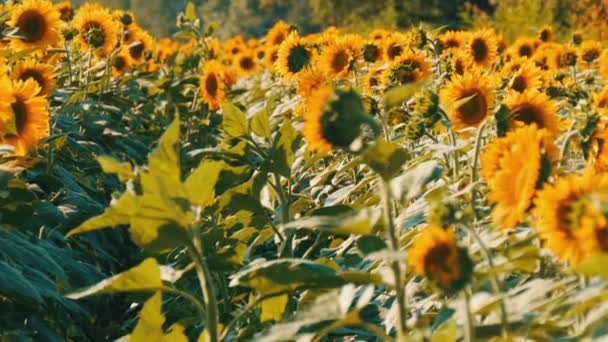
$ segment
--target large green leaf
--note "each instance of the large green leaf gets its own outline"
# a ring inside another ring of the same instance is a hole
[[[93,217],[86,221],[76,228],[70,231],[66,236],[67,237],[74,235],[101,229],[116,227],[116,226],[129,224],[132,217],[137,213],[139,202],[139,198],[130,193],[126,192],[110,207],[107,208],[101,215]]]
[[[168,177],[179,182],[180,178],[180,159],[178,149],[180,133],[180,119],[177,115],[173,121],[169,126],[159,140],[156,148],[150,155],[148,160],[150,172],[158,177]]]
[[[148,291],[158,291],[162,289],[162,285],[160,268],[157,262],[154,258],[147,258],[140,264],[124,272],[103,280],[98,283],[88,287],[65,295],[71,299],[77,299],[103,293],[129,292]]]
[[[599,253],[580,262],[572,267],[573,271],[589,277],[600,277],[608,280],[608,267],[604,266],[608,264],[608,254],[604,253]]]
[[[272,154],[273,169],[283,176],[286,177],[290,177],[291,172],[291,168],[295,160],[295,152],[297,148],[299,136],[297,132],[292,126],[290,121],[286,120],[281,127],[276,137]]]
[[[225,102],[222,107],[223,119],[223,127],[224,131],[228,136],[235,137],[239,137],[246,136],[249,132],[248,122],[245,114],[236,106],[229,102]]]
[[[395,176],[400,172],[401,168],[408,158],[408,155],[406,151],[398,145],[394,143],[390,143],[383,140],[378,140],[374,145],[364,152],[363,157],[363,161],[367,164],[384,179],[389,179]]]
[[[120,162],[111,157],[107,156],[99,156],[97,159],[104,173],[109,174],[116,174],[120,180],[120,181],[124,182],[135,177],[131,166],[128,162]]]
[[[130,342],[186,342],[189,340],[183,332],[183,327],[177,324],[172,326],[169,333],[165,335],[163,328],[165,318],[162,313],[162,292],[155,292],[153,296],[145,302],[140,313],[138,322],[128,340]]]
[[[366,235],[371,233],[381,218],[381,211],[373,208],[367,208],[357,212],[348,212],[344,214],[332,215],[318,215],[300,218],[285,225],[283,228],[312,229],[326,231],[335,235],[347,235],[351,234]]]
[[[198,206],[205,207],[213,203],[215,196],[215,187],[221,172],[225,166],[224,162],[217,161],[203,160],[200,164],[190,175],[186,180],[185,187],[188,193],[188,198],[191,203]]]
[[[0,260],[0,294],[6,297],[16,299],[20,298],[32,300],[39,303],[43,301],[41,296],[37,289],[24,277],[22,273],[8,264]]]

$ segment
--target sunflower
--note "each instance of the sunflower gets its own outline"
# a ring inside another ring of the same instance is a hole
[[[8,124],[3,139],[3,143],[14,147],[14,154],[18,156],[24,156],[37,144],[39,140],[49,135],[49,121],[48,102],[44,97],[39,95],[40,88],[36,82],[30,78],[25,81],[17,81],[12,84],[12,101],[10,104],[12,111],[12,119]]]
[[[589,40],[582,43],[579,49],[580,55],[581,60],[588,64],[590,64],[598,60],[602,51],[602,45],[600,41]]]
[[[451,51],[449,50],[457,49],[464,45],[464,44],[467,39],[467,33],[461,31],[457,31],[449,30],[441,35],[439,38],[439,41],[444,52]]]
[[[385,72],[384,77],[387,83],[394,86],[399,86],[407,84],[419,82],[428,78],[431,76],[431,64],[424,55],[415,53],[407,52],[393,60],[389,68]]]
[[[407,49],[410,44],[409,40],[407,35],[400,33],[392,33],[384,39],[383,45],[384,55],[384,60],[388,61],[392,61],[407,51]]]
[[[78,30],[78,34],[76,40],[83,48],[91,49],[98,55],[102,57],[109,56],[116,47],[118,43],[120,25],[114,20],[112,15],[107,9],[94,5],[86,5],[79,8],[71,24]]]
[[[204,46],[205,46],[207,50],[208,56],[210,59],[216,59],[219,57],[221,49],[221,45],[219,40],[217,38],[213,37],[206,37],[204,41]]]
[[[146,54],[153,51],[154,41],[151,35],[146,31],[138,27],[133,33],[131,37],[130,42],[125,42],[129,52],[130,56],[134,63],[138,63],[142,62],[145,58]]]
[[[608,199],[608,173],[596,173],[589,170],[581,175],[570,175],[557,179],[553,185],[547,185],[539,192],[535,202],[534,214],[535,218],[534,227],[543,241],[545,247],[551,251],[563,262],[575,264],[588,257],[598,253],[608,251],[608,223],[602,209]]]
[[[604,49],[606,50],[603,50],[600,56],[599,63],[599,72],[601,76],[605,79],[608,79],[608,49]]]
[[[265,48],[264,59],[264,66],[268,69],[272,69],[274,66],[278,57],[278,52],[279,46],[273,45],[272,45]]]
[[[523,57],[528,58],[532,57],[535,51],[536,40],[528,38],[518,38],[510,49],[511,49],[514,55],[518,57]]]
[[[599,172],[604,172],[608,171],[608,116],[605,114],[608,108],[602,107],[599,109],[602,115],[598,117],[595,129],[590,137],[585,155],[588,165],[589,165]],[[601,103],[595,105],[597,109],[601,105],[605,105],[604,101],[608,101],[607,94],[603,94],[604,99],[596,99],[596,101]]]
[[[246,44],[249,49],[255,50],[262,46],[262,44],[259,39],[255,38],[251,38],[247,40]]]
[[[12,84],[10,79],[5,75],[0,75],[0,87],[3,91],[0,94],[0,135],[6,134],[6,129],[8,125],[13,119],[13,113],[11,105],[14,101],[14,97],[12,91]]]
[[[487,146],[481,156],[482,174],[490,189],[488,200],[494,204],[491,215],[493,223],[496,227],[505,229],[514,227],[523,221],[538,187],[544,182],[548,175],[552,161],[556,159],[557,152],[548,133],[544,130],[540,130],[533,124],[508,133],[505,137],[499,138]]]
[[[244,76],[248,76],[252,75],[256,73],[258,68],[258,63],[257,58],[253,51],[246,50],[242,52],[234,57],[232,64],[235,69],[239,75]]]
[[[229,59],[235,56],[248,49],[244,40],[242,36],[238,35],[231,38],[224,42],[223,46],[223,50]]]
[[[324,74],[315,68],[307,68],[298,74],[297,79],[297,92],[304,100],[305,103],[311,100],[314,93],[324,85],[328,84],[328,81]]]
[[[554,32],[552,26],[548,25],[546,25],[539,30],[538,35],[538,39],[541,41],[545,43],[552,41],[554,37]]]
[[[466,50],[471,59],[473,64],[485,67],[490,67],[495,62],[498,55],[498,48],[496,38],[494,32],[488,29],[484,29],[471,33],[468,40],[465,45]]]
[[[20,4],[13,6],[11,11],[10,20],[6,23],[10,26],[18,29],[17,34],[22,38],[12,38],[10,44],[11,48],[18,51],[28,49],[34,49],[43,51],[50,47],[58,47],[62,40],[60,32],[61,26],[60,14],[50,1],[46,0],[25,0]]]
[[[374,41],[381,41],[387,37],[389,34],[390,36],[390,31],[389,31],[382,29],[374,29],[370,34],[370,39]]]
[[[450,62],[451,70],[453,74],[462,76],[470,70],[472,66],[472,64],[469,54],[461,50],[456,50],[452,56]]]
[[[302,42],[297,32],[294,31],[280,44],[275,65],[275,70],[285,79],[289,81],[294,80],[299,72],[300,72],[310,65],[312,54],[311,50]]]
[[[73,19],[75,11],[70,1],[61,1],[61,2],[54,4],[55,8],[59,11],[61,21],[65,22],[69,22]]]
[[[364,60],[369,63],[376,63],[382,60],[383,57],[382,52],[382,48],[379,43],[379,41],[372,40],[365,43],[362,49],[362,55]]]
[[[600,91],[592,94],[593,105],[596,110],[603,115],[608,116],[608,86],[606,86]]]
[[[55,79],[56,77],[52,66],[48,64],[35,61],[36,60],[26,60],[20,62],[15,65],[12,75],[12,77],[15,81],[19,80],[24,81],[28,79],[32,79],[37,83],[40,88],[40,95],[48,97],[55,87],[56,82]]]
[[[511,116],[509,124],[510,129],[534,123],[541,129],[546,129],[552,136],[556,136],[559,132],[559,122],[554,103],[547,95],[536,90],[530,90],[522,93],[512,92],[505,98],[505,103],[511,112]]]
[[[414,240],[408,251],[407,260],[413,272],[419,275],[425,275],[443,289],[448,290],[456,290],[463,287],[467,282],[472,270],[472,264],[466,252],[457,246],[454,232],[452,228],[444,229],[437,225],[431,225],[424,228]]]
[[[135,64],[128,50],[123,46],[118,49],[120,50],[114,55],[112,62],[112,72],[113,76],[117,77],[124,74],[127,71]]]
[[[325,86],[318,89],[314,92],[304,114],[304,121],[303,135],[308,143],[308,148],[322,155],[329,153],[332,149],[332,144],[326,137],[325,130],[323,126],[323,116],[324,118],[328,102],[335,96],[334,90],[330,87]]]
[[[200,93],[203,100],[208,106],[210,110],[218,110],[225,97],[225,85],[223,76],[221,72],[225,67],[219,62],[215,60],[209,60],[202,66],[202,74],[200,78]]]
[[[161,62],[165,62],[168,59],[177,54],[178,50],[179,52],[180,43],[169,38],[166,37],[159,40],[157,45],[155,54],[157,59]]]
[[[285,21],[279,20],[281,21],[276,22],[272,28],[268,32],[266,36],[265,41],[267,45],[280,45],[287,37],[290,31],[290,27]]]
[[[382,89],[378,89],[383,85],[384,79],[383,74],[385,73],[386,67],[383,65],[379,65],[369,69],[364,79],[364,91],[367,96],[372,96],[380,91]]]
[[[542,85],[542,80],[543,74],[542,70],[532,63],[525,60],[521,65],[518,70],[515,71],[510,80],[508,85],[509,89],[517,92],[522,93],[529,90],[538,90]]]
[[[322,50],[319,60],[319,67],[329,78],[344,79],[349,75],[357,60],[360,55],[360,46],[358,46],[351,39],[344,37],[340,37],[332,42]]]
[[[440,101],[456,130],[460,130],[469,127],[477,127],[491,112],[494,106],[494,96],[492,82],[488,77],[484,76],[478,72],[469,72],[462,76],[455,75],[443,88],[440,93]],[[462,103],[463,99],[467,102]]]

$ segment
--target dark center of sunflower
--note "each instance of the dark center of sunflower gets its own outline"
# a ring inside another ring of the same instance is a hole
[[[261,60],[262,59],[265,57],[265,51],[263,49],[259,49],[261,50],[258,50],[256,54],[257,58]]]
[[[537,107],[530,105],[526,105],[517,109],[514,113],[514,119],[518,121],[522,122],[527,125],[534,123],[541,129],[545,127],[543,118],[541,113]]]
[[[604,227],[600,228],[602,229],[596,229],[595,231],[596,235],[596,239],[599,244],[602,251],[608,251],[608,228]]]
[[[99,23],[94,22],[90,22],[85,25],[82,33],[85,40],[88,44],[95,48],[100,48],[105,44],[106,38],[105,33],[103,29]]]
[[[274,44],[272,45],[277,45],[281,44],[284,40],[285,39],[285,35],[282,33],[278,34],[277,35],[274,39],[272,43]]]
[[[394,81],[401,84],[406,84],[411,83],[416,81],[416,77],[415,68],[412,64],[405,64],[407,65],[402,65],[397,68],[394,72],[393,77]]]
[[[369,83],[370,87],[375,87],[379,85],[379,81],[378,81],[377,77],[373,76],[369,78]]]
[[[545,42],[549,41],[549,40],[551,36],[549,30],[545,29],[541,31],[540,36],[541,41]]]
[[[19,33],[23,36],[25,41],[29,43],[39,42],[43,37],[46,31],[46,22],[44,17],[37,11],[31,10],[29,11],[25,11],[18,19],[16,25],[19,29]]]
[[[464,75],[465,71],[465,69],[464,64],[462,60],[459,59],[455,61],[454,66],[454,73],[458,75]]]
[[[446,48],[456,48],[460,46],[460,44],[458,40],[454,39],[449,39],[445,41],[444,44]]]
[[[276,50],[272,52],[270,56],[270,61],[274,64],[278,58],[278,50],[277,52]]]
[[[300,45],[296,45],[290,49],[289,54],[287,60],[287,64],[288,68],[291,73],[296,73],[303,69],[309,62],[309,57],[308,50],[304,46]]]
[[[337,73],[342,71],[346,69],[349,65],[349,57],[348,53],[344,50],[341,50],[337,52],[332,60],[331,66],[333,71]]]
[[[528,57],[532,56],[533,52],[533,48],[529,45],[527,44],[525,44],[521,46],[520,47],[518,52],[520,57]]]
[[[121,71],[125,69],[127,64],[125,58],[121,56],[117,56],[114,60],[113,66],[119,71]]]
[[[512,89],[520,93],[523,93],[527,88],[528,87],[526,78],[521,75],[515,76],[512,82],[511,89]]]
[[[473,40],[471,44],[471,48],[475,62],[482,62],[487,58],[489,49],[486,43],[483,39],[479,38]]]
[[[482,121],[485,117],[487,113],[487,105],[486,100],[482,93],[477,90],[478,89],[474,89],[463,93],[461,99],[464,99],[473,96],[465,103],[458,108],[457,111],[461,120],[467,125],[472,126],[476,125]]]
[[[579,194],[571,193],[567,197],[560,201],[556,209],[558,229],[569,239],[575,238],[573,231],[574,229],[578,228],[578,224],[584,204],[584,199]]]
[[[60,19],[65,22],[68,22],[72,20],[74,16],[74,9],[70,6],[65,6],[60,8]]]
[[[138,44],[133,45],[129,48],[129,52],[132,58],[136,60],[140,59],[143,55],[143,53],[145,49],[144,43],[140,41],[136,43]]]
[[[232,54],[235,55],[239,53],[240,53],[241,50],[240,47],[236,46],[232,48],[231,51]]]
[[[432,274],[437,272],[446,273],[450,273],[453,267],[454,266],[449,264],[449,259],[452,253],[452,250],[449,245],[445,244],[441,244],[433,247],[427,252],[424,258],[424,265],[425,271]]]
[[[606,108],[608,105],[608,98],[604,98],[606,97],[603,98],[599,101],[597,106],[599,107],[597,108]]]
[[[218,86],[218,81],[216,76],[213,72],[207,76],[207,77],[205,81],[205,88],[208,93],[212,96],[214,96],[217,94]]]
[[[590,63],[594,61],[599,57],[600,53],[598,50],[594,49],[590,49],[590,50],[585,51],[582,56],[582,58],[585,62]]]
[[[372,44],[366,44],[363,50],[363,54],[364,60],[370,63],[372,63],[378,60],[380,56],[380,50],[376,45]]]
[[[36,70],[30,69],[29,69],[22,72],[19,78],[20,80],[25,81],[30,78],[37,82],[40,87],[44,88],[45,84],[45,80],[42,74]]]
[[[239,63],[242,69],[246,70],[250,70],[254,68],[254,61],[249,57],[244,57],[240,59]]]
[[[25,104],[23,100],[18,97],[15,103],[14,101],[11,105],[14,116],[15,123],[16,135],[21,135],[26,126],[27,122],[27,109]]]
[[[390,46],[388,50],[388,56],[390,60],[393,60],[395,58],[399,56],[403,53],[403,49],[401,45],[397,44],[394,44]]]

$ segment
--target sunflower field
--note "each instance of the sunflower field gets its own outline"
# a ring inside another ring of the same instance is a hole
[[[80,6],[46,0],[0,2],[0,341],[9,341],[425,341],[608,341],[608,144],[608,45],[574,29],[566,35],[549,24],[510,40],[495,28],[456,29],[424,26],[359,33],[332,26],[312,34],[279,20],[262,37],[218,39],[215,25],[203,25],[195,4],[189,1],[176,20],[177,32],[170,38],[156,38],[138,23],[137,13],[88,2]]]

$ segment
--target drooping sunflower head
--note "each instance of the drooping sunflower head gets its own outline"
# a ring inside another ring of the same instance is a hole
[[[73,6],[69,0],[67,1],[63,1],[59,2],[54,5],[55,7],[59,12],[61,21],[68,23],[69,22],[73,19],[75,11]]]
[[[118,52],[114,56],[112,62],[112,74],[116,77],[120,76],[124,74],[135,65],[135,63],[132,58],[128,50],[123,45]]]
[[[328,80],[324,74],[315,68],[307,68],[298,74],[297,79],[297,92],[303,99],[305,104],[312,100],[313,94],[324,85],[328,84]]]
[[[443,88],[440,93],[440,101],[447,113],[455,129],[459,130],[470,127],[477,127],[491,112],[494,106],[494,88],[492,79],[478,72],[469,72],[462,76],[454,76]]]
[[[392,86],[399,86],[419,82],[428,78],[431,76],[431,64],[424,55],[416,53],[407,52],[393,60],[389,68],[385,72],[386,83]]]
[[[554,37],[554,33],[553,28],[551,25],[545,25],[539,30],[538,35],[538,39],[543,42],[545,43],[550,42],[552,41]]]
[[[556,136],[559,132],[559,121],[554,102],[545,94],[533,89],[522,93],[516,92],[511,92],[505,100],[505,104],[509,108],[511,115],[509,122],[510,129],[514,129],[525,125],[536,124],[541,129],[546,129],[551,136]]]
[[[378,127],[376,122],[364,111],[364,107],[360,97],[352,90],[340,90],[325,86],[314,92],[311,99],[306,106],[306,112],[304,116],[304,125],[303,134],[307,141],[310,149],[322,154],[328,153],[334,148],[350,149],[351,145],[362,134],[362,126],[365,125],[373,130],[374,135],[378,133]]]
[[[437,225],[431,225],[424,228],[414,240],[412,245],[408,251],[408,262],[414,273],[421,275],[425,275],[445,291],[456,291],[462,288],[467,284],[472,273],[472,263],[465,250],[458,247],[456,241],[455,234],[451,228],[445,229]]]
[[[14,154],[18,156],[25,156],[30,150],[36,146],[39,140],[49,135],[49,121],[48,102],[44,97],[39,95],[40,88],[34,79],[28,79],[25,81],[17,81],[12,84],[12,101],[10,104],[12,114],[12,118],[7,124],[3,139],[3,143],[14,147]]]
[[[589,40],[582,43],[579,50],[580,52],[580,58],[584,63],[590,64],[598,60],[602,51],[602,46],[601,42],[593,40]]]
[[[352,69],[360,56],[361,50],[360,41],[347,36],[341,36],[332,42],[322,50],[319,60],[319,68],[329,77],[339,79],[343,79],[350,75]]]
[[[258,61],[254,51],[247,50],[240,53],[233,58],[232,64],[235,69],[239,75],[244,76],[248,76],[252,75],[256,73],[258,68]]]
[[[439,41],[444,52],[447,52],[451,50],[458,49],[465,44],[468,38],[468,34],[463,31],[457,31],[449,30],[444,33],[439,37]]]
[[[514,72],[511,77],[508,85],[509,89],[517,92],[522,93],[529,90],[539,90],[543,83],[542,80],[543,74],[542,70],[533,63],[529,61],[523,61],[519,69]]]
[[[9,26],[17,29],[17,34],[21,37],[11,39],[10,46],[15,50],[19,51],[27,49],[35,49],[39,51],[45,51],[47,48],[59,46],[62,39],[60,31],[61,29],[61,21],[59,12],[49,0],[26,0],[12,7],[10,19],[7,23]]]
[[[281,21],[276,22],[272,28],[268,32],[266,36],[265,41],[267,45],[279,45],[286,39],[290,32],[290,27],[285,21],[279,20]]]
[[[275,64],[275,69],[285,80],[295,80],[298,73],[302,71],[311,64],[312,53],[311,49],[304,44],[297,32],[294,31],[281,43],[278,51],[277,60]]]
[[[498,48],[495,34],[492,30],[484,29],[471,33],[466,44],[466,50],[471,59],[473,64],[480,66],[487,67],[491,66],[495,62],[498,55]]]
[[[203,65],[200,80],[200,92],[203,102],[206,103],[209,109],[213,111],[219,109],[225,97],[225,87],[226,87],[222,73],[225,67],[221,63],[216,60],[209,60]]]
[[[54,90],[56,82],[55,79],[56,77],[52,66],[48,64],[40,62],[31,59],[19,62],[15,66],[11,77],[15,80],[25,81],[29,79],[33,79],[37,83],[40,88],[40,96],[48,96]]]
[[[109,10],[95,5],[86,5],[79,8],[71,24],[77,29],[78,33],[76,40],[82,48],[94,51],[98,56],[103,57],[109,56],[116,47],[118,43],[119,35],[119,29],[120,25],[114,19]]]
[[[551,171],[551,165],[557,158],[558,153],[551,137],[545,130],[539,130],[535,124],[510,132],[504,137],[497,139],[487,146],[481,156],[482,168],[481,173],[490,189],[488,200],[494,204],[491,215],[492,221],[496,227],[503,229],[510,229],[524,221],[537,189],[541,187],[548,177]]]
[[[608,228],[606,215],[603,209],[608,202],[608,177],[606,173],[597,173],[588,169],[583,175],[572,174],[557,179],[553,185],[546,185],[539,193],[534,203],[535,207],[534,211],[535,221],[533,227],[544,242],[544,246],[554,254],[564,263],[575,264],[589,257],[599,253],[608,251]]]

